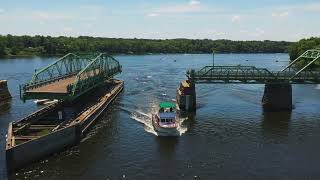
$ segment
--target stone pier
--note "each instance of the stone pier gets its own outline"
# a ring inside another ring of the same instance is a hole
[[[267,84],[265,85],[264,94],[262,100],[263,107],[265,111],[277,111],[288,110],[292,110],[293,106],[292,105],[292,85],[290,84]]]
[[[176,100],[177,98],[177,103],[180,109],[184,111],[195,111],[196,109],[196,96],[195,83],[192,82],[188,80],[187,80],[180,82],[180,86],[177,90],[177,95]]]
[[[0,104],[11,98],[11,95],[8,89],[7,82],[6,80],[0,80]]]

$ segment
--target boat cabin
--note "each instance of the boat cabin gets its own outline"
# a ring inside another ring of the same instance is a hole
[[[165,103],[160,103],[160,109],[158,115],[159,120],[158,118],[159,123],[164,124],[170,124],[175,123],[176,115],[176,105],[173,103],[167,102],[163,102]]]
[[[175,112],[176,110],[176,104],[169,102],[162,102],[162,104],[161,102],[159,106],[160,108],[159,113],[166,113]]]

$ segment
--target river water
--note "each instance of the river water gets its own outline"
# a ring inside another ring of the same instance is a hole
[[[206,55],[163,55],[129,56],[115,56],[123,66],[123,73],[117,77],[125,81],[125,91],[101,117],[84,140],[77,146],[32,164],[8,177],[12,179],[163,179],[275,179],[300,179],[320,179],[320,86],[314,85],[293,85],[293,98],[295,109],[291,112],[285,112],[263,113],[261,105],[261,100],[263,93],[264,85],[205,84],[197,85],[197,113],[190,113],[184,120],[180,138],[168,138],[158,137],[150,125],[150,114],[155,111],[159,101],[174,101],[175,93],[180,81],[185,79],[185,71],[190,68],[199,68],[212,63],[212,55]],[[16,59],[0,59],[0,79],[5,79],[9,81],[9,88],[13,98],[10,104],[0,109],[0,171],[2,180],[7,178],[5,160],[5,139],[8,123],[23,117],[37,109],[36,105],[31,101],[24,103],[19,100],[19,85],[28,81],[31,77],[35,70],[53,62],[56,58],[18,58]],[[218,54],[215,58],[216,64],[227,65],[254,65],[258,67],[266,67],[272,70],[279,70],[287,64],[289,58],[287,54]]]

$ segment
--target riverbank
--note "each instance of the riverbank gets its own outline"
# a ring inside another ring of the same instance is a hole
[[[236,41],[221,39],[222,40],[199,39],[138,39],[108,38],[83,36],[75,37],[67,37],[59,36],[61,37],[39,36],[14,36],[10,35],[2,36],[0,34],[0,55],[37,55],[52,54],[56,55],[65,54],[68,52],[107,52],[111,54],[145,54],[150,53],[154,54],[163,53],[169,54],[176,53],[210,53],[214,51],[218,53],[281,53],[288,52],[288,49],[292,42],[280,41]]]

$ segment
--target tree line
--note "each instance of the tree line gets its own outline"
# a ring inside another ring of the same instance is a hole
[[[162,40],[140,39],[105,38],[97,37],[79,36],[81,37],[58,37],[42,36],[38,35],[34,36],[15,36],[11,35],[1,36],[0,34],[0,56],[13,56],[36,55],[40,56],[51,55],[62,55],[71,52],[79,53],[94,52],[106,52],[112,54],[136,54],[159,53],[212,53],[212,51],[219,53],[287,53],[289,46],[293,43],[282,41],[242,41],[220,40],[213,40],[205,39],[201,40],[193,39],[170,39]]]
[[[289,51],[290,59],[293,60],[297,58],[306,51],[312,49],[319,49],[320,51],[320,37],[314,37],[307,39],[303,39],[297,42],[292,44],[289,48]],[[310,62],[310,59],[303,59],[296,65],[299,66],[304,66]],[[320,60],[319,60],[311,67],[318,68],[320,67]]]

